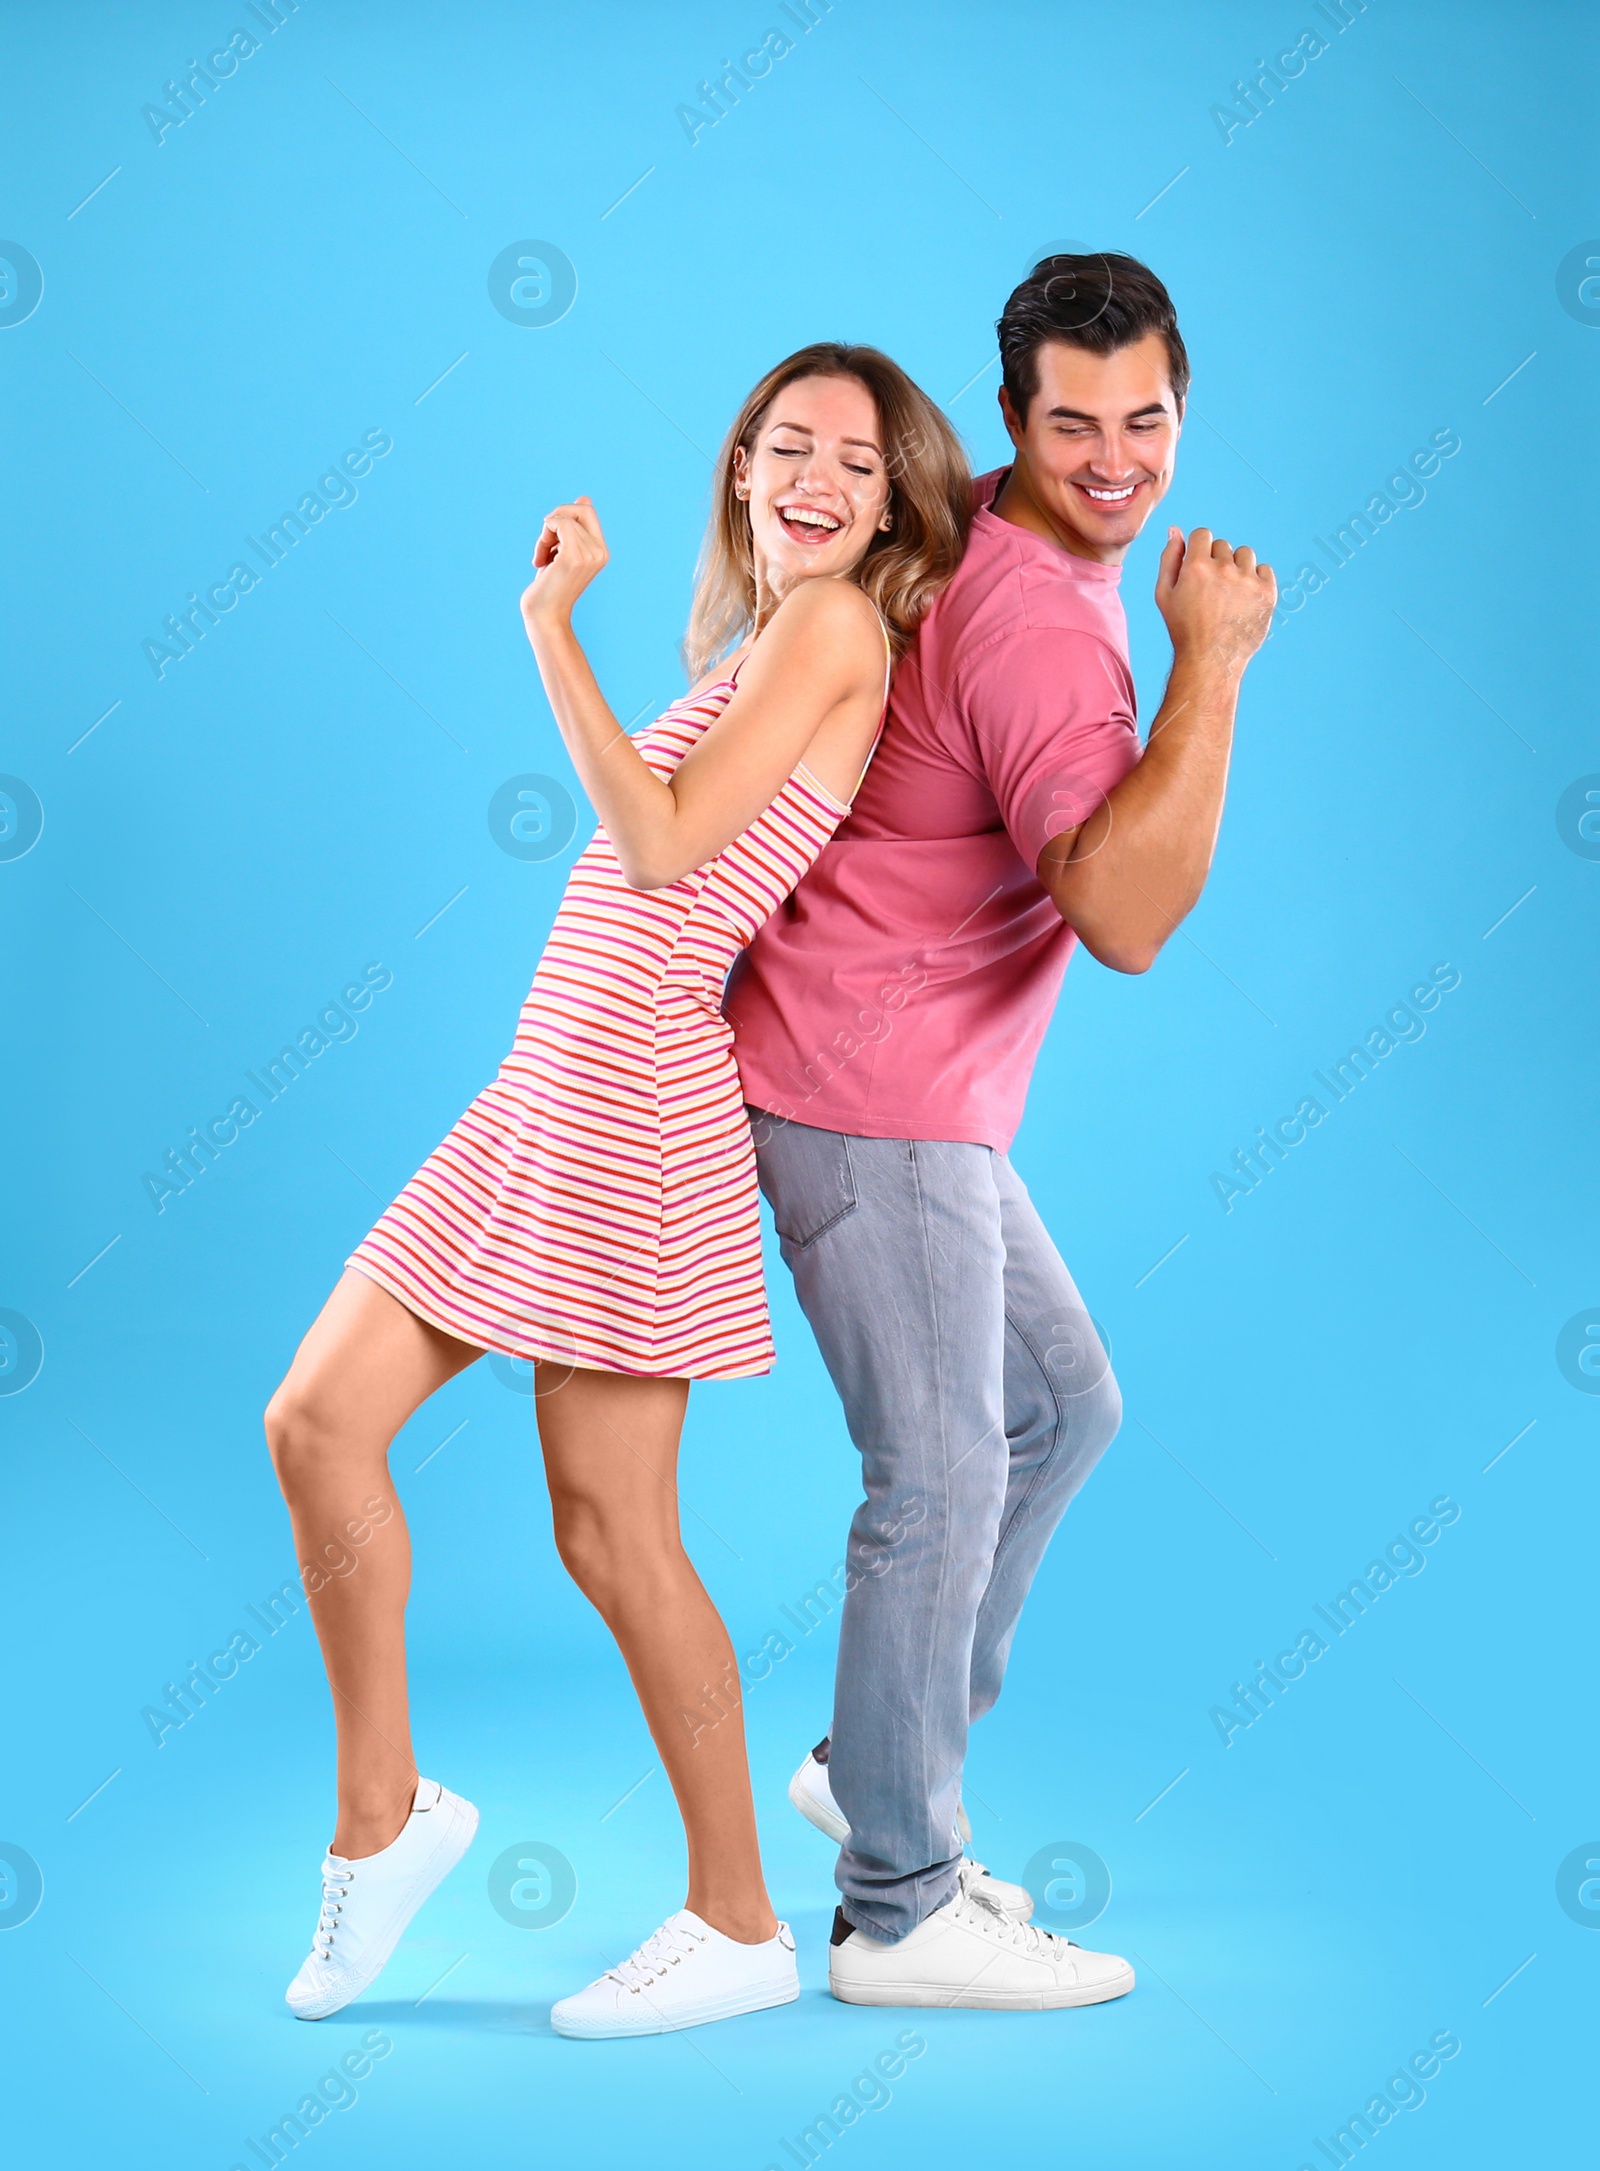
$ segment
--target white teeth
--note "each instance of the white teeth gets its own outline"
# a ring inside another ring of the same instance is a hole
[[[842,524],[829,516],[801,508],[783,508],[783,517],[796,523],[836,531]]]
[[[1109,502],[1123,502],[1132,495],[1137,485],[1133,484],[1119,489],[1096,489],[1090,486],[1082,486],[1088,495],[1097,500]]]

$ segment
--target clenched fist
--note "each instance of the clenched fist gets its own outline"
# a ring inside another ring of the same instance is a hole
[[[1205,659],[1242,668],[1265,638],[1278,593],[1271,567],[1257,564],[1254,551],[1246,545],[1236,549],[1204,527],[1195,528],[1187,541],[1174,525],[1161,557],[1154,597],[1166,622],[1176,657],[1190,662]]]
[[[521,608],[527,630],[568,618],[577,598],[607,564],[609,554],[595,509],[586,495],[555,508],[546,515],[533,556],[535,578],[521,596]]]

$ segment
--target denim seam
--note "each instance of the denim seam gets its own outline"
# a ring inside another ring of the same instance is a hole
[[[947,1537],[940,1556],[935,1618],[942,1618],[949,1571],[950,1473],[947,1416],[945,1351],[938,1327],[937,1295],[938,1278],[935,1272],[925,1197],[916,1141],[909,1141],[908,1157],[914,1185],[931,1312],[935,1318],[936,1406],[939,1412],[941,1467]],[[929,1703],[934,1662],[934,1638],[930,1638],[918,1708],[926,1712]]]
[[[997,1541],[991,1567],[991,1581],[1015,1532],[1023,1520],[1025,1512],[1060,1453],[1068,1431],[1068,1415],[1063,1399],[1056,1391],[1048,1369],[1028,1333],[1008,1309],[1006,1320],[1038,1368],[1047,1392],[1054,1404],[1056,1414],[1050,1446],[1038,1464],[1026,1491],[1017,1503]]]

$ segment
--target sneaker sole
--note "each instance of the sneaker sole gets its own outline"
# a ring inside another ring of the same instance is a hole
[[[383,1970],[410,1921],[468,1850],[478,1828],[479,1814],[474,1805],[463,1801],[460,1811],[453,1813],[433,1850],[422,1865],[407,1901],[397,1908],[385,1944],[371,1950],[359,1977],[346,1977],[338,1992],[307,2003],[288,2005],[295,2018],[308,2021],[320,2020],[340,2011],[369,1989]]]
[[[791,1803],[808,1822],[836,1844],[842,1846],[848,1841],[850,1828],[846,1819],[836,1811],[831,1813],[811,1795],[802,1783],[806,1766],[802,1766],[789,1783],[787,1792]]]
[[[669,2016],[655,2011],[640,2025],[628,2025],[619,2017],[557,2018],[558,2008],[552,2010],[551,2023],[554,2033],[572,2039],[595,2040],[676,2032],[749,2013],[773,2008],[797,2001],[800,1995],[798,1980],[779,1987],[771,1986],[759,1992],[732,1994],[720,2000],[706,2001],[681,2015]]]
[[[948,1987],[929,1983],[910,1983],[899,1985],[840,1982],[830,1976],[830,1991],[836,2000],[863,2006],[979,2009],[1001,2011],[1035,2011],[1082,2007],[1113,2000],[1129,1993],[1135,1986],[1135,1972],[1131,1969],[1103,1984],[1032,1993],[984,1993],[969,1989],[952,1993]]]

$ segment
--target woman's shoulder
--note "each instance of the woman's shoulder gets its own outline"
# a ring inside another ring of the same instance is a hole
[[[766,630],[775,630],[782,624],[789,637],[805,641],[849,642],[860,645],[864,653],[881,654],[884,640],[882,621],[874,604],[854,581],[830,574],[801,581],[784,598]]]

